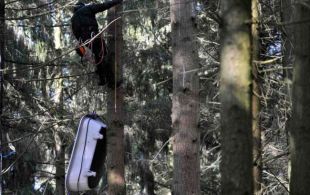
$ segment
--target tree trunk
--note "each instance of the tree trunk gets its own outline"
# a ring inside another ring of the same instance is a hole
[[[283,39],[283,66],[286,68],[290,67],[290,66],[292,62],[292,50],[293,50],[292,46],[293,42],[292,29],[293,25],[284,25],[282,29]],[[281,0],[281,18],[283,23],[287,23],[291,22],[292,16],[292,7],[291,0]],[[292,70],[288,69],[284,69],[284,76],[287,81],[289,84],[287,85],[290,85],[292,78]],[[291,96],[291,89],[290,91],[291,86],[289,86],[289,96]]]
[[[55,176],[56,180],[56,194],[59,195],[64,195],[65,193],[65,147],[60,133],[59,131],[58,133],[59,129],[55,129],[54,138],[55,142],[56,156],[55,166],[56,168],[56,172]]]
[[[60,125],[56,125],[54,131],[55,150],[56,156],[55,162],[56,174],[55,176],[56,180],[56,194],[59,195],[64,195],[65,193],[65,146],[63,138],[63,135],[61,131],[62,127]],[[58,108],[58,112],[61,112],[63,108],[63,79],[59,79],[54,82],[56,82],[55,97],[54,95],[55,101],[55,102]],[[57,71],[60,78],[63,74],[62,73],[62,69],[61,67],[57,67]]]
[[[259,97],[261,93],[259,85],[259,77],[257,67],[257,61],[259,61],[259,8],[258,10],[259,4],[258,0],[252,0],[252,74],[253,78],[252,83],[253,88],[252,97],[252,123],[253,145],[253,159],[254,165],[253,169],[254,191],[254,195],[261,195],[262,193],[261,187],[262,179],[262,150],[261,139],[260,116],[260,99]]]
[[[3,99],[4,89],[3,84],[4,86],[3,71],[2,71],[4,68],[4,54],[5,34],[5,2],[4,0],[0,0],[0,145],[2,145],[2,136],[4,132],[2,132],[4,128],[2,127],[3,125],[2,115],[3,109]],[[0,194],[2,194],[2,173],[0,172]],[[2,170],[2,155],[0,155],[0,171],[3,171]],[[0,153],[3,153],[3,147],[0,148]]]
[[[298,23],[298,21],[302,21],[310,19],[310,14],[308,5],[303,0],[295,0],[293,10],[293,21],[297,21],[294,25],[294,58],[295,56],[294,66],[292,98],[293,102],[292,115],[292,119],[290,127],[290,140],[291,162],[291,172],[290,191],[292,195],[309,194],[310,190],[310,138],[310,105],[309,107],[310,99],[310,81],[309,77],[310,73],[310,23],[308,22]]]
[[[61,35],[63,35],[61,27],[54,27],[54,43],[56,51],[58,49],[62,49],[63,47],[63,40],[62,42],[63,36]],[[62,19],[62,17],[63,13],[61,11],[57,11],[56,14],[56,19],[55,24],[57,24],[61,23]]]
[[[253,194],[253,168],[251,118],[252,120],[251,105],[251,29],[249,23],[251,20],[251,1],[235,0],[236,1],[227,0],[222,2],[222,9],[223,19],[221,61],[221,85],[220,89],[221,115],[222,158],[220,166],[221,174],[221,178],[222,194],[227,195],[248,195]]]
[[[294,54],[293,56],[293,40],[292,25],[283,25],[282,28],[283,41],[282,54],[283,56],[282,61],[283,67],[288,67],[292,66]],[[292,22],[292,0],[281,0],[281,20],[284,24],[287,23]],[[285,68],[284,73],[284,77],[286,85],[287,90],[286,94],[287,94],[286,100],[291,103],[292,103],[292,87],[293,71]],[[288,134],[290,122],[290,116],[288,116],[289,120],[286,124],[286,128],[287,140],[288,146],[289,144],[289,137],[290,135]],[[289,155],[288,162],[288,178],[290,181],[290,176],[291,164],[290,157]]]
[[[124,163],[124,134],[123,99],[123,90],[122,86],[113,88],[108,91],[108,100],[107,104],[108,108],[107,115],[109,117],[108,121],[107,140],[107,160],[108,182],[108,195],[124,195],[126,194]],[[121,56],[122,38],[122,21],[118,20],[110,26],[109,31],[108,45],[109,57],[108,61],[113,68],[116,77],[116,81],[122,77],[122,69],[120,60]],[[116,15],[121,9],[121,5],[116,7],[112,8],[108,11],[108,22],[110,22],[117,17]]]
[[[150,171],[149,156],[148,154],[143,154],[143,158],[139,159],[138,164],[139,172],[140,178],[141,176],[140,185],[141,188],[140,193],[142,195],[155,195],[155,191],[154,193],[155,187],[154,176],[151,170]]]
[[[173,79],[173,98],[172,117],[173,137],[172,142],[174,163],[172,191],[173,195],[198,195],[201,193],[200,188],[200,166],[199,157],[200,133],[198,129],[199,111],[199,79],[197,73],[197,69],[199,69],[198,59],[198,55],[195,41],[196,29],[195,19],[192,12],[194,10],[192,1],[184,0],[171,0],[171,7],[172,47]]]

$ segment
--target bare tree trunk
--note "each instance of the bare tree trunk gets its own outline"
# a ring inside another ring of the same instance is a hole
[[[65,149],[64,144],[60,133],[59,131],[58,133],[59,129],[55,129],[54,140],[55,140],[56,158],[56,164],[55,162],[56,170],[56,175],[55,173],[56,181],[56,194],[59,195],[64,195],[65,193]]]
[[[252,83],[253,88],[252,97],[252,123],[253,145],[253,159],[254,165],[253,169],[254,191],[254,195],[261,195],[262,193],[261,182],[262,184],[262,148],[261,139],[260,116],[260,99],[259,97],[261,93],[259,85],[259,77],[257,67],[257,61],[259,61],[259,4],[258,0],[252,0],[252,74],[253,78]]]
[[[310,22],[297,23],[301,21],[310,19],[309,3],[301,0],[295,0],[293,4],[293,21],[297,21],[294,25],[294,58],[295,56],[294,67],[292,98],[293,102],[292,115],[292,120],[290,126],[290,141],[291,163],[291,171],[290,194],[294,195],[309,194],[310,190],[310,137],[310,88],[310,81],[309,77],[310,73]]]
[[[144,154],[148,152],[146,152],[143,154],[143,158],[139,160],[138,165],[139,170],[139,174],[141,178],[140,187],[141,185],[141,195],[155,195],[154,189],[155,190],[154,176],[151,170],[150,169],[150,165],[148,160],[150,155],[146,154]]]
[[[221,58],[221,85],[220,89],[221,113],[222,160],[220,165],[222,194],[227,195],[253,194],[253,170],[252,141],[252,130],[251,122],[252,118],[251,107],[251,43],[251,29],[249,24],[251,21],[251,1],[235,0],[226,0],[222,2],[223,26]]]
[[[62,31],[61,27],[54,27],[54,43],[56,51],[58,49],[59,49],[63,48],[63,43],[62,38],[63,40]],[[56,17],[56,24],[61,23],[62,19],[62,17],[63,13],[59,10],[58,12],[57,10]]]
[[[170,8],[171,12],[172,42],[173,83],[173,99],[172,116],[173,138],[172,142],[173,148],[174,165],[172,191],[173,195],[198,195],[201,193],[200,186],[200,166],[199,157],[200,133],[198,128],[199,112],[199,78],[197,74],[197,69],[199,69],[197,48],[195,46],[195,34],[196,30],[195,17],[192,12],[194,9],[193,1],[183,0],[171,0],[171,4]]]
[[[4,0],[0,0],[0,145],[2,145],[3,136],[2,136],[4,132],[3,131],[3,122],[2,118],[3,108],[3,97],[4,89],[3,84],[4,86],[3,71],[2,71],[4,68],[4,47],[5,41],[4,43],[5,37],[5,2]],[[1,174],[2,168],[2,163],[3,163],[2,159],[2,155],[0,155],[0,194],[2,194],[2,172]],[[0,153],[3,153],[3,147],[0,148]]]
[[[56,154],[56,162],[55,160],[56,174],[55,176],[56,180],[56,194],[59,195],[64,195],[65,193],[65,146],[62,133],[61,130],[62,127],[60,125],[56,125],[54,131],[55,150]],[[59,79],[57,80],[56,80],[55,101],[55,102],[58,107],[59,112],[63,109],[63,79]],[[62,76],[62,68],[60,67],[56,69],[59,71],[59,76]]]
[[[124,195],[126,194],[124,162],[124,133],[123,94],[123,90],[122,86],[117,88],[115,83],[115,88],[108,91],[108,104],[107,102],[108,109],[107,114],[109,117],[108,121],[107,140],[107,160],[108,182],[108,195]],[[109,49],[109,59],[108,61],[113,68],[115,77],[115,81],[119,81],[122,76],[121,58],[122,36],[122,22],[123,21],[119,20],[109,27],[109,33],[108,43]],[[118,7],[111,8],[108,13],[108,22],[110,22],[116,18],[116,14],[122,9],[121,6],[116,6]]]
[[[292,29],[294,27],[291,25],[284,25],[282,29],[283,39],[283,66],[288,68],[291,64],[292,63],[292,59],[293,53],[292,55],[293,49],[292,45],[293,43]],[[292,7],[291,0],[281,0],[281,18],[283,23],[288,23],[293,21],[291,21],[292,17]],[[284,72],[284,76],[287,81],[291,81],[292,79],[292,70],[288,69],[285,69]],[[291,92],[289,88],[289,94],[291,97]]]
[[[282,28],[283,41],[282,54],[283,56],[282,61],[283,67],[288,67],[292,66],[294,54],[293,56],[293,40],[292,25],[283,25]],[[287,23],[292,22],[292,0],[281,0],[281,20],[283,23]],[[284,73],[284,77],[286,85],[287,95],[286,100],[291,103],[292,103],[292,87],[293,71],[285,68]],[[289,132],[290,120],[286,123],[287,142],[289,146],[289,138],[290,136],[288,132]],[[290,180],[291,161],[289,155],[288,164],[288,179]],[[289,115],[288,118],[290,117]]]

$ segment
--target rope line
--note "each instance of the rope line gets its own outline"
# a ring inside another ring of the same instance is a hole
[[[91,52],[91,56],[88,56],[87,53],[88,49],[86,47],[85,50],[85,54],[81,57],[82,59],[84,58],[88,61],[94,65],[98,65],[101,64],[105,56],[105,53],[104,40],[102,36],[100,36],[101,49],[99,54],[98,54],[100,57],[100,59],[97,63],[96,60],[95,55],[93,51],[93,43],[95,39],[85,46],[88,47],[89,48]],[[91,34],[91,38],[86,40],[85,42],[92,40],[94,33],[93,31]],[[79,42],[80,46],[79,44],[80,47],[85,47],[81,45],[83,44],[82,40],[81,39]]]
[[[114,110],[116,114],[117,108],[117,91],[116,93],[117,87],[117,53],[116,55],[117,49],[116,37],[117,35],[117,23],[114,23],[114,45],[115,49],[114,54]],[[117,11],[115,6],[114,13],[114,18],[116,18],[116,13]]]

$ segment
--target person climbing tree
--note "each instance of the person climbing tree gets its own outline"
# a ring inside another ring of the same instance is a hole
[[[112,7],[123,2],[123,0],[115,0],[101,3],[86,4],[79,2],[75,5],[73,11],[74,13],[71,19],[71,25],[73,33],[76,38],[81,44],[89,40],[93,37],[99,33],[98,27],[98,23],[96,19],[96,14],[103,11],[107,10]],[[95,59],[95,63],[97,67],[96,72],[99,77],[99,85],[103,85],[107,84],[110,89],[114,86],[114,75],[112,65],[106,61],[105,56],[107,55],[107,51],[105,42],[101,35],[92,40],[87,46],[92,52]],[[76,49],[76,50],[79,55],[83,57],[85,53],[85,47],[80,47]],[[121,82],[117,82],[118,86]]]

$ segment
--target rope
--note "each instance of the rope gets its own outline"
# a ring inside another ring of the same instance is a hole
[[[90,46],[88,47],[92,52],[92,56],[90,57],[85,54],[82,58],[85,58],[93,64],[96,65],[98,65],[102,63],[105,56],[105,53],[104,40],[102,36],[100,37],[101,49],[99,54],[100,58],[100,59],[97,63],[94,59],[93,47],[93,43],[95,39],[91,39],[94,37],[94,32],[91,33],[91,38],[85,41],[85,42],[90,41],[88,45]],[[78,42],[82,43],[81,41]]]
[[[105,52],[104,49],[105,51],[104,44],[104,40],[101,36],[100,41],[101,39],[101,53],[100,51],[99,56],[101,56],[101,57],[98,63],[94,64],[97,65],[102,63],[105,56]]]
[[[185,63],[182,63],[183,74],[182,75],[182,85],[184,89],[185,87],[185,82],[186,72],[185,74],[186,70]],[[181,19],[181,12],[180,14],[181,10],[181,4],[178,4],[178,18]],[[181,36],[181,31],[179,27],[178,28],[178,38],[182,37]]]
[[[116,56],[117,49],[116,38],[117,23],[114,23],[114,42],[115,46],[114,44],[115,49],[114,54],[114,110],[116,114],[117,108],[117,98],[116,94],[117,95],[116,91],[117,85],[117,57],[116,59],[117,55]],[[116,8],[115,6],[114,13],[114,18],[116,18]]]

